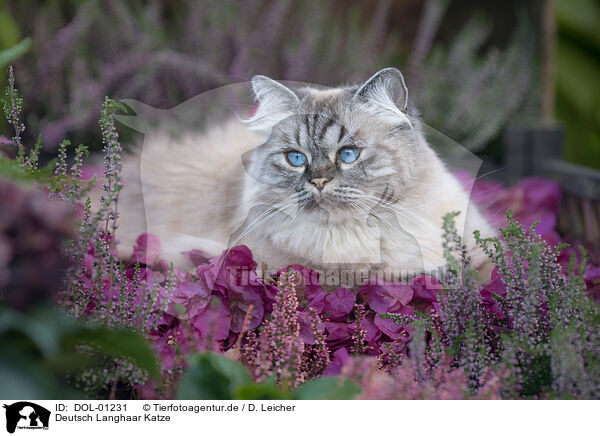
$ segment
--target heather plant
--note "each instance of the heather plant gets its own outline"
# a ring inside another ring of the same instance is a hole
[[[480,244],[494,261],[503,284],[505,296],[498,299],[500,308],[507,318],[510,328],[510,335],[503,337],[505,362],[514,367],[514,391],[524,395],[536,395],[547,392],[564,397],[598,398],[599,337],[600,333],[598,307],[586,292],[586,285],[583,279],[587,266],[586,256],[583,250],[578,267],[574,253],[566,272],[559,264],[561,245],[550,247],[535,230],[535,224],[526,230],[508,213],[507,217],[508,225],[501,230],[504,244],[498,239],[481,239]]]
[[[489,365],[497,360],[497,351],[493,347],[494,337],[492,330],[492,315],[482,307],[476,274],[471,265],[467,251],[454,225],[455,213],[444,216],[443,229],[443,245],[447,263],[446,290],[442,293],[440,301],[441,320],[443,324],[447,345],[457,364],[463,368],[469,379],[472,389],[477,388],[484,371]]]
[[[3,398],[81,398],[84,394],[73,381],[74,374],[87,373],[97,364],[90,354],[81,352],[81,347],[93,346],[97,357],[126,360],[147,376],[157,377],[159,373],[153,353],[141,336],[131,332],[110,330],[96,323],[81,321],[65,315],[64,311],[56,308],[53,298],[64,284],[64,274],[69,265],[62,242],[71,237],[76,219],[71,205],[48,197],[46,193],[30,183],[16,183],[3,179],[0,183],[0,198],[2,221],[0,232],[0,301],[0,346],[3,350],[0,360],[0,391]],[[95,371],[96,376],[102,376],[102,371]]]
[[[9,76],[8,81],[8,85],[5,91],[5,96],[2,102],[4,113],[9,124],[14,130],[14,134],[12,141],[17,147],[17,152],[16,161],[22,166],[25,162],[25,149],[22,143],[22,136],[25,129],[25,125],[21,120],[21,113],[23,105],[23,99],[19,95],[18,91],[15,87],[15,77],[13,67],[10,65],[8,72]]]
[[[43,133],[51,151],[66,136],[86,141],[94,135],[100,106],[105,95],[124,96],[158,107],[171,107],[209,89],[260,74],[280,79],[322,83],[347,83],[366,79],[373,70],[393,65],[408,65],[408,80],[412,101],[422,109],[425,122],[472,149],[479,150],[498,135],[502,127],[536,108],[534,35],[524,18],[504,47],[488,47],[494,21],[474,17],[448,42],[438,41],[438,28],[443,27],[446,9],[454,7],[449,0],[429,0],[425,2],[411,54],[405,47],[410,46],[409,32],[388,22],[402,6],[390,1],[376,1],[372,8],[317,0],[272,2],[246,0],[242,4],[234,0],[181,1],[174,4],[156,1],[111,1],[107,7],[103,2],[88,0],[60,7],[65,2],[35,2],[39,12],[33,20],[20,2],[11,0],[6,5],[27,33],[33,35],[30,57],[22,58],[20,79],[33,114],[32,128]]]
[[[87,146],[82,144],[76,148],[73,161],[69,170],[68,165],[68,149],[71,145],[70,140],[63,140],[59,145],[57,158],[54,169],[54,175],[48,184],[48,189],[51,196],[75,203],[80,201],[92,188],[95,183],[95,177],[86,183],[83,179],[83,169],[84,161],[89,155],[89,150]]]
[[[390,400],[444,399],[449,400],[474,399],[501,399],[501,391],[502,383],[506,375],[501,372],[489,370],[484,374],[480,388],[475,393],[470,389],[468,379],[463,370],[455,367],[446,361],[431,370],[425,379],[419,369],[414,362],[405,360],[390,371],[379,371],[376,359],[371,356],[359,356],[343,367],[342,375],[356,382],[362,390],[359,399]]]
[[[503,373],[501,388],[503,397],[554,396],[564,398],[598,398],[598,349],[599,326],[598,308],[587,293],[584,275],[587,266],[584,251],[578,265],[574,254],[567,271],[563,270],[558,259],[563,245],[549,246],[535,230],[535,224],[526,230],[508,212],[507,225],[501,230],[502,238],[482,239],[476,231],[475,236],[482,248],[497,266],[490,284],[483,286],[477,281],[469,259],[455,228],[452,214],[446,216],[444,222],[444,247],[448,262],[447,275],[439,300],[439,323],[435,325],[430,314],[388,314],[383,317],[414,328],[410,345],[412,366],[416,380],[429,380],[438,364],[448,358],[451,367],[461,368],[467,378],[470,389],[475,393],[482,387],[492,368]],[[425,331],[431,336],[425,340]]]
[[[253,368],[254,376],[257,380],[263,380],[273,374],[277,385],[282,387],[284,391],[296,388],[305,381],[318,377],[325,369],[329,361],[329,352],[323,335],[323,331],[319,329],[320,318],[313,308],[308,307],[306,313],[310,330],[308,334],[310,344],[306,344],[300,334],[299,305],[296,286],[303,286],[298,274],[292,270],[281,276],[278,285],[279,291],[276,296],[272,312],[259,333],[251,336],[244,348],[244,359]]]
[[[502,49],[496,47],[484,48],[492,31],[492,20],[479,15],[472,16],[448,43],[433,43],[446,11],[453,2],[446,0],[427,0],[424,5],[422,15],[409,64],[409,85],[415,90],[413,94],[417,107],[423,108],[423,119],[430,125],[443,132],[470,150],[480,151],[495,138],[508,122],[526,123],[534,118],[539,104],[532,78],[537,70],[534,53],[534,36],[522,10],[517,25],[510,39]]]
[[[32,20],[18,2],[9,2],[8,7],[33,36],[31,56],[22,60],[19,78],[32,111],[39,116],[31,127],[42,132],[53,149],[67,135],[87,142],[95,133],[95,124],[100,113],[99,108],[105,95],[124,96],[146,102],[155,107],[173,106],[204,91],[257,74],[267,74],[283,79],[328,83],[365,79],[375,66],[382,68],[393,63],[399,43],[395,35],[388,36],[387,17],[392,2],[380,0],[367,23],[362,23],[356,6],[343,13],[333,5],[319,0],[272,2],[248,0],[241,4],[235,0],[180,1],[174,6],[163,2],[113,1],[107,7],[103,2],[88,0],[78,3],[73,15],[62,15],[55,3],[50,13],[47,4],[35,5],[41,12]],[[365,55],[372,61],[365,62]]]

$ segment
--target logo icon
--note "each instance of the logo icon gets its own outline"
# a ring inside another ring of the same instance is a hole
[[[48,429],[50,415],[50,411],[43,407],[31,402],[22,401],[7,405],[2,405],[6,410],[6,428],[9,433],[14,433],[17,428],[22,429]]]

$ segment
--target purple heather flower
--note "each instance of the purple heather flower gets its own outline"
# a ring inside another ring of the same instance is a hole
[[[375,343],[380,339],[382,335],[382,331],[375,325],[374,318],[378,316],[372,313],[360,321],[360,328],[366,332],[365,340],[372,350],[376,350]],[[356,331],[356,326],[357,322],[355,321],[350,327],[351,332]]]
[[[322,313],[325,306],[325,299],[326,295],[322,290],[319,279],[319,273],[309,268],[300,265],[294,264],[279,270],[278,275],[287,272],[292,269],[296,272],[296,277],[302,281],[301,286],[296,286],[299,300],[304,301],[318,313]]]

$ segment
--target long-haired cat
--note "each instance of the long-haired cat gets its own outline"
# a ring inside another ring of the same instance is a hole
[[[336,88],[314,87],[289,87],[263,76],[253,77],[252,86],[258,105],[254,114],[245,120],[233,119],[208,129],[203,135],[189,134],[173,139],[165,135],[155,135],[144,143],[141,166],[138,157],[129,157],[124,166],[125,187],[119,201],[120,226],[117,232],[123,250],[131,247],[136,236],[145,231],[158,235],[162,245],[162,257],[180,264],[185,262],[184,250],[198,249],[215,256],[233,245],[246,244],[253,252],[256,260],[274,268],[295,264],[326,270],[334,265],[360,269],[378,267],[397,271],[430,272],[444,266],[442,243],[442,217],[450,211],[461,212],[456,219],[458,229],[464,229],[465,243],[476,267],[488,275],[488,259],[476,246],[472,233],[476,228],[486,237],[495,232],[469,201],[468,195],[427,143],[418,118],[408,107],[408,93],[401,72],[394,68],[385,68],[360,86]]]

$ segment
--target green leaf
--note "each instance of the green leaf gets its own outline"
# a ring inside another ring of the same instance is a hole
[[[252,379],[248,371],[241,363],[223,356],[211,352],[207,352],[191,356],[188,361],[189,367],[186,371],[180,383],[177,395],[178,399],[214,400],[219,399],[223,400],[234,399],[236,391],[241,387],[252,383]]]
[[[15,160],[9,159],[4,157],[0,157],[0,178],[6,178],[14,182],[29,183],[37,183],[44,184],[48,183],[52,176],[52,168],[46,166],[36,171],[32,171],[22,166]]]
[[[294,393],[294,398],[300,400],[337,400],[352,399],[360,394],[361,390],[359,386],[351,380],[334,377],[319,378],[304,384],[297,389]]]
[[[4,50],[0,52],[0,68],[3,68],[10,64],[19,58],[23,55],[30,49],[32,42],[31,38],[27,37],[12,47]]]
[[[285,393],[277,388],[274,377],[270,377],[262,383],[252,383],[241,386],[236,389],[234,393],[234,398],[240,400],[263,400],[286,399],[293,399],[290,395]]]
[[[158,365],[156,355],[147,342],[141,335],[131,332],[110,330],[105,328],[84,328],[64,338],[63,341],[68,347],[82,343],[95,346],[105,353],[128,358],[140,368],[147,371],[152,378],[160,378],[160,369]]]

